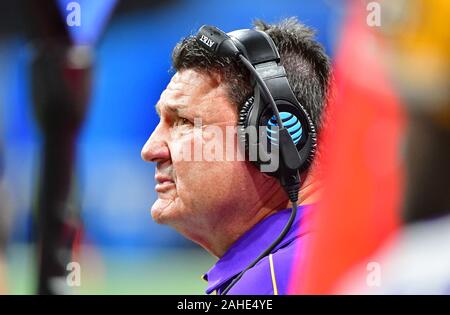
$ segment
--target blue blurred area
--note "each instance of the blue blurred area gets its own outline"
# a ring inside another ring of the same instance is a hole
[[[101,34],[110,14],[113,10],[118,0],[103,0],[99,1],[83,0],[79,0],[75,1],[71,0],[57,0],[59,8],[65,20],[69,19],[69,20],[74,21],[71,17],[78,12],[82,14],[82,24],[80,18],[80,25],[77,27],[69,27],[69,32],[74,42],[79,45],[95,44]]]
[[[141,147],[157,124],[158,119],[153,106],[170,79],[170,59],[172,48],[183,37],[193,33],[203,24],[213,24],[226,31],[250,27],[253,19],[260,18],[273,23],[287,17],[296,16],[304,23],[318,30],[317,37],[331,56],[340,20],[340,9],[324,0],[319,1],[280,0],[276,1],[217,1],[186,0],[171,3],[158,9],[115,16],[105,28],[105,32],[96,46],[96,63],[90,108],[79,142],[79,162],[77,176],[87,240],[99,245],[129,247],[141,246],[160,247],[185,245],[190,244],[170,228],[156,225],[151,219],[149,209],[155,199],[154,186],[154,166],[143,162],[140,157]],[[12,195],[14,212],[13,241],[27,241],[29,237],[29,224],[39,165],[39,136],[33,120],[29,88],[29,71],[30,49],[22,38],[10,38],[0,41],[0,103],[5,150],[6,179]],[[91,43],[98,34],[84,35]],[[83,22],[83,6],[82,2],[81,9]]]

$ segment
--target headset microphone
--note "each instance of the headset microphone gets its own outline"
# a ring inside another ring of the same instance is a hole
[[[316,134],[314,126],[307,112],[298,101],[293,93],[286,76],[285,68],[280,64],[280,57],[277,49],[271,38],[266,33],[255,30],[238,30],[228,34],[213,26],[204,26],[200,28],[196,36],[197,42],[207,50],[212,52],[218,56],[239,59],[249,71],[255,84],[253,96],[242,106],[239,117],[240,143],[244,146],[246,153],[252,148],[259,148],[258,152],[265,152],[252,163],[260,167],[267,162],[268,150],[277,152],[281,158],[278,170],[268,174],[279,179],[292,204],[292,211],[289,219],[283,230],[275,241],[248,266],[231,281],[221,294],[226,294],[243,275],[246,271],[254,266],[277,246],[286,235],[293,223],[297,212],[297,204],[300,185],[300,171],[307,169],[311,162],[315,152],[316,142]],[[245,133],[245,129],[250,126],[258,128],[263,127],[268,136],[264,139],[250,139]]]

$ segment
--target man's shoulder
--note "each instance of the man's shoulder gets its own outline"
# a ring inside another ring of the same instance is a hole
[[[305,234],[294,239],[289,243],[273,252],[268,256],[265,257],[245,273],[240,280],[230,291],[231,294],[254,294],[267,295],[278,294],[282,295],[288,293],[288,288],[293,264],[302,254],[298,252],[298,248],[305,239],[309,238],[309,234]]]

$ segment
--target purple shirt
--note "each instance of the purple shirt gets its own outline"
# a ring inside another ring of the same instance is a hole
[[[304,255],[298,253],[303,247],[309,232],[306,216],[310,211],[312,205],[298,206],[298,211],[294,222],[290,230],[280,243],[272,250],[270,255],[263,258],[252,268],[246,271],[240,280],[229,290],[228,294],[243,295],[258,294],[262,295],[281,294],[287,294],[292,266],[296,258],[302,260]],[[291,212],[291,208],[278,212],[262,220],[248,231],[232,245],[218,261],[203,277],[209,283],[205,293],[209,294],[215,291],[219,295],[234,278],[262,253],[278,236],[288,221]]]

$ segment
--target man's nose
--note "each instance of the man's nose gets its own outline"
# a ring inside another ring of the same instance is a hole
[[[143,147],[141,151],[141,156],[144,161],[151,162],[161,162],[170,159],[170,152],[167,143],[160,137],[154,132],[149,138]]]

